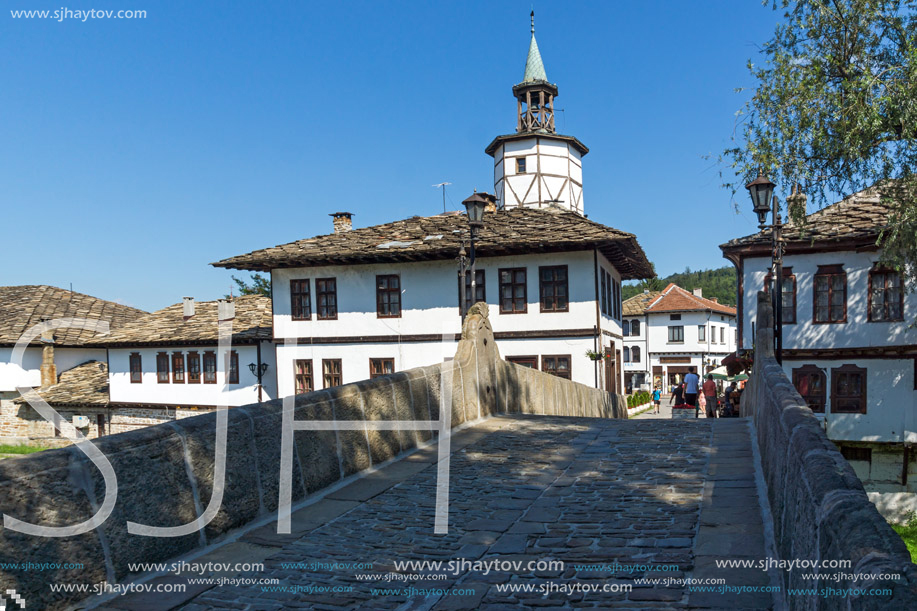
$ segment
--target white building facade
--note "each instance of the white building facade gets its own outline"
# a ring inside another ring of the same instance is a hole
[[[882,254],[876,243],[880,231],[888,222],[888,209],[875,192],[861,192],[809,216],[804,236],[791,225],[786,228],[787,244],[783,265],[783,369],[824,426],[828,437],[837,443],[873,496],[916,491],[914,457],[909,445],[917,441],[917,329],[910,326],[917,314],[917,295],[905,292],[899,273],[881,264]],[[770,234],[760,233],[723,244],[724,256],[737,266],[739,278],[740,320],[740,351],[750,350],[756,321],[757,293],[771,283]],[[917,509],[912,494],[908,501],[911,509]]]
[[[665,392],[681,381],[690,368],[700,375],[718,366],[722,359],[735,352],[737,322],[736,309],[703,297],[700,289],[689,292],[671,283],[663,292],[638,295],[625,302],[624,335],[625,357],[631,360],[625,362],[625,385],[634,390],[649,389],[659,385]]]
[[[592,386],[622,393],[623,363],[621,281],[652,276],[652,269],[634,236],[586,219],[582,207],[582,157],[588,150],[575,138],[555,134],[552,101],[558,88],[547,82],[533,33],[523,82],[513,88],[518,110],[517,133],[496,138],[485,151],[495,157],[495,196],[479,194],[489,201],[482,228],[476,234],[476,295],[472,296],[468,271],[466,308],[474,302],[486,302],[499,348],[505,358]],[[461,326],[460,284],[456,262],[460,249],[470,249],[469,225],[464,215],[448,214],[410,219],[353,230],[349,213],[334,213],[335,233],[226,259],[214,266],[271,273],[273,301],[273,338],[276,348],[278,395],[316,390],[438,362],[453,355]],[[611,357],[593,361],[598,353]]]

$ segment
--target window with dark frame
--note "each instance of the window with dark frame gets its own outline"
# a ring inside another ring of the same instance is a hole
[[[314,391],[313,367],[311,359],[298,359],[294,361],[294,386],[295,394],[302,394]]]
[[[631,336],[640,336],[640,320],[632,320],[630,326]]]
[[[706,326],[704,325],[698,325],[697,329],[698,331],[698,342],[706,342]]]
[[[370,358],[370,379],[373,379],[382,376],[394,373],[394,358]]]
[[[846,274],[841,265],[832,265],[830,266],[820,266],[814,278],[813,323],[846,323],[847,291]]]
[[[292,320],[296,321],[311,320],[311,283],[309,279],[295,279],[290,281],[291,291],[291,306]]]
[[[832,368],[831,373],[831,384],[832,388],[831,399],[831,413],[858,413],[863,414],[867,413],[867,383],[866,376],[867,370],[852,364],[846,364],[839,368]]]
[[[603,268],[602,273],[606,279],[606,289],[605,287],[607,303],[607,315],[612,318],[614,318],[613,282],[613,280],[610,274]]]
[[[211,351],[207,351],[203,353],[203,384],[216,384],[216,374],[217,370],[215,353]]]
[[[172,383],[185,383],[185,369],[184,356],[182,352],[174,352],[172,356]]]
[[[622,336],[626,337],[630,335],[630,325],[629,321],[626,320],[622,322]]]
[[[466,272],[465,277],[465,312],[476,302],[486,302],[485,270],[475,270],[475,289],[476,295],[472,299],[471,290],[471,276],[470,272]],[[461,275],[459,272],[458,279],[458,301],[461,305]]]
[[[538,369],[538,356],[507,356],[506,361],[520,365],[526,367],[534,369]]]
[[[131,353],[129,358],[130,378],[130,383],[142,383],[142,364],[141,355],[138,353]]]
[[[847,461],[862,461],[871,462],[871,448],[858,447],[854,446],[847,446],[845,445],[840,447],[841,454]]]
[[[612,318],[617,320],[620,319],[620,286],[618,282],[612,278],[611,280],[613,288],[612,295]]]
[[[641,359],[641,354],[640,347],[636,346],[631,348],[631,362],[639,362]]]
[[[892,270],[877,269],[870,272],[869,277],[869,302],[868,307],[869,321],[878,322],[903,321],[903,293],[899,273]]]
[[[827,380],[825,372],[821,369],[813,365],[805,365],[792,370],[793,384],[800,395],[806,402],[809,408],[816,413],[824,413],[825,409],[827,393]]]
[[[157,354],[156,364],[157,362],[157,383],[169,383],[170,377],[170,363],[168,354],[164,352],[161,352]]]
[[[606,274],[603,268],[600,275],[601,293],[600,292],[601,298],[600,300],[601,304],[601,313],[609,316],[608,303],[608,297],[606,291]]]
[[[526,174],[526,157],[516,157],[516,174]]]
[[[680,325],[678,326],[668,326],[668,343],[684,343],[684,327]]]
[[[324,388],[329,388],[342,385],[342,363],[341,359],[322,359],[323,379]]]
[[[792,271],[791,267],[783,268],[783,285],[781,294],[783,311],[782,312],[782,320],[783,324],[794,324],[797,322],[796,309],[796,278]],[[764,287],[765,292],[770,292],[773,279],[772,275],[769,271],[765,278]]]
[[[190,384],[199,384],[201,381],[201,366],[199,353],[195,351],[190,351],[187,356],[188,382]]]
[[[499,270],[500,282],[500,313],[504,314],[527,313],[527,299],[526,295],[527,289],[526,268],[510,268]]]
[[[377,318],[393,318],[401,316],[401,300],[400,277],[397,275],[376,275],[376,282],[377,310]]]
[[[330,320],[337,319],[336,278],[322,278],[316,280],[316,293],[317,319],[322,320]]]
[[[540,286],[541,312],[569,312],[568,287],[568,272],[566,264],[558,266],[543,266],[539,268]]]
[[[623,359],[624,363],[631,362],[630,358],[631,354],[630,348],[626,346],[623,349]]]
[[[681,314],[670,314],[670,320],[672,321],[676,321],[681,320]]]
[[[228,383],[231,384],[239,384],[239,355],[235,350],[230,352],[229,362]]]
[[[541,357],[542,363],[542,371],[567,379],[571,379],[571,372],[570,365],[571,359],[569,355],[550,355]]]

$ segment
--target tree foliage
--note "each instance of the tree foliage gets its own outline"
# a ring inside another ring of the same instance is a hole
[[[233,275],[232,278],[239,290],[239,295],[262,295],[267,297],[271,297],[271,285],[270,278],[256,272],[251,275],[249,281],[247,281],[237,278]],[[227,299],[230,296],[226,295]]]
[[[738,178],[726,184],[735,193],[761,169],[787,194],[794,183],[820,208],[835,199],[878,184],[892,206],[892,219],[880,239],[885,260],[901,270],[913,290],[917,255],[917,59],[917,0],[766,0],[762,3],[782,12],[784,18],[762,50],[764,65],[748,65],[759,86],[740,114],[739,145],[724,152]],[[790,210],[796,222],[803,223],[805,210]]]
[[[622,298],[625,300],[643,292],[644,290],[657,291],[663,290],[669,283],[673,283],[689,291],[700,287],[703,291],[703,296],[708,299],[717,298],[720,303],[731,306],[736,306],[737,281],[736,271],[733,266],[725,266],[719,269],[691,271],[687,267],[685,272],[673,274],[663,278],[655,277],[635,284],[622,286]]]

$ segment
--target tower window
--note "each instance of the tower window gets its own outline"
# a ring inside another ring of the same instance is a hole
[[[526,174],[526,157],[520,157],[516,159],[516,174]]]

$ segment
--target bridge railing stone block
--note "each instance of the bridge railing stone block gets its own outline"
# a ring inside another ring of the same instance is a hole
[[[804,579],[805,570],[781,571],[783,588],[818,589],[826,588],[866,590],[885,587],[893,594],[886,596],[788,596],[786,601],[790,609],[917,609],[917,565],[912,564],[906,546],[868,499],[862,484],[784,373],[773,354],[773,332],[768,323],[773,320],[770,298],[761,291],[758,295],[758,326],[754,367],[742,403],[742,414],[753,418],[766,489],[772,515],[777,553],[783,560],[849,560],[852,567],[812,572],[854,574],[860,573],[901,575],[897,580],[875,578],[872,582],[843,579],[839,581]]]

